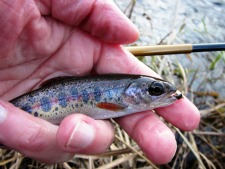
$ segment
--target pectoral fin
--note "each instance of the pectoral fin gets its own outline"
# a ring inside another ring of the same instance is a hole
[[[100,102],[102,103],[98,103],[97,106],[99,108],[107,110],[115,111],[119,111],[123,110],[128,106],[119,104],[104,102]]]

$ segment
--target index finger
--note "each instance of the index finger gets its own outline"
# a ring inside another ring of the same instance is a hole
[[[151,111],[142,112],[123,117],[116,120],[120,125],[137,143],[145,153],[147,157],[155,163],[159,164],[163,164],[169,162],[175,154],[176,150],[176,143],[174,135],[170,129],[164,124],[156,114]],[[158,77],[156,73],[150,69],[131,54],[125,51],[119,46],[114,46],[106,45],[102,50],[100,59],[96,68],[97,73],[121,73],[140,74],[153,76]],[[176,102],[171,106],[158,109],[155,111],[159,114],[174,125],[184,130],[192,130],[197,127],[200,119],[200,114],[196,107],[187,99],[183,98]]]
[[[119,46],[117,46],[105,45],[103,49],[102,47],[102,52],[99,61],[97,66],[96,64],[96,69],[97,73],[101,74],[102,73],[121,73],[136,74],[149,75],[155,77],[160,77],[156,73],[140,61],[130,53],[128,52],[124,49]],[[156,111],[159,115],[163,117],[177,127],[181,129],[189,131],[194,129],[197,127],[200,120],[200,114],[198,110],[195,105],[186,98],[184,97],[173,104],[169,106],[161,108],[156,109]],[[139,116],[138,112],[135,116]],[[106,66],[109,65],[111,66]]]
[[[78,26],[92,35],[102,40],[107,42],[121,44],[125,44],[130,43],[134,41],[138,38],[139,34],[137,29],[132,23],[119,9],[114,3],[113,1],[99,0],[85,0],[79,1],[67,0],[68,1],[61,0],[45,1],[46,1],[37,2],[37,6],[39,9],[42,15],[46,15],[50,14],[54,18],[62,22],[72,26]]]

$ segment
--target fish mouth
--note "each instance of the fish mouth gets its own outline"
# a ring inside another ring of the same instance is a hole
[[[179,91],[178,90],[169,97],[171,97],[175,99],[180,100],[182,97],[183,99],[183,94]]]
[[[157,103],[154,104],[155,107],[153,108],[163,107],[173,104],[175,101],[180,99],[184,97],[183,96],[181,92],[177,90],[176,92],[172,92],[168,94],[161,98],[162,99],[157,100]]]

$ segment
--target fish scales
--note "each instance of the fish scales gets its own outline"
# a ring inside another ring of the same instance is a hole
[[[152,109],[158,107],[165,106],[172,103],[176,100],[176,97],[171,95],[176,92],[176,88],[168,82],[148,76],[138,75],[133,75],[116,74],[112,75],[103,75],[79,77],[67,77],[55,78],[51,80],[38,89],[18,97],[12,100],[11,103],[36,117],[39,117],[48,121],[54,124],[59,124],[63,118],[73,113],[81,113],[89,116],[95,119],[104,119],[118,117],[137,112]],[[154,81],[157,90],[160,90],[160,84],[164,91],[157,91],[162,92],[159,96],[151,93],[150,88]],[[158,89],[156,82],[159,84]]]
[[[42,117],[40,118],[46,119],[50,122],[55,123],[59,123],[63,117],[67,116],[73,112],[80,112],[82,109],[82,113],[90,116],[97,103],[109,101],[113,103],[119,103],[122,93],[130,78],[118,78],[114,80],[107,78],[91,78],[93,77],[82,79],[84,78],[78,78],[68,77],[66,82],[62,82],[53,86],[47,86],[36,90],[26,95],[20,97],[11,101],[15,106],[20,108],[28,112],[37,117]]]

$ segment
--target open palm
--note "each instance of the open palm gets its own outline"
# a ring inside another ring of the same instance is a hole
[[[38,87],[44,81],[51,78],[59,76],[72,75],[79,76],[93,73],[133,73],[157,76],[154,72],[149,69],[121,47],[120,44],[129,43],[138,38],[138,32],[129,20],[117,9],[115,5],[104,1],[77,1],[73,0],[67,1],[60,0],[34,1],[22,1],[17,0],[12,3],[6,0],[0,0],[0,100],[0,104],[4,109],[6,116],[0,120],[0,142],[21,152],[26,155],[45,162],[52,163],[63,161],[70,159],[74,153],[94,154],[102,152],[106,150],[113,140],[114,135],[112,126],[108,121],[100,120],[97,121],[83,115],[76,114],[65,118],[59,127],[51,124],[43,120],[35,118],[24,112],[16,108],[7,102],[15,97]],[[169,161],[172,157],[176,149],[176,143],[173,134],[159,119],[152,111],[132,115],[118,119],[117,121],[137,142],[148,157],[156,163],[164,163]],[[186,99],[181,99],[178,103],[165,108],[158,109],[156,112],[178,127],[184,130],[191,130],[197,127],[199,120],[199,114],[196,108]],[[159,151],[153,148],[160,146],[161,150]]]

